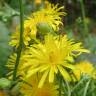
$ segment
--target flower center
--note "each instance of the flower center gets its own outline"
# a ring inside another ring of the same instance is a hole
[[[56,59],[56,54],[55,56],[54,52],[50,52],[49,57],[49,61],[53,64],[54,63]]]

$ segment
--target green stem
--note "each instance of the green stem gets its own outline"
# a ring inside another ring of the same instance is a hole
[[[62,86],[62,79],[63,78],[59,77],[59,96],[61,96],[61,92]]]
[[[71,96],[71,90],[69,84],[67,80],[65,80],[66,85],[68,92],[68,96]]]
[[[87,96],[87,93],[89,86],[91,80],[89,80],[86,84],[84,91],[84,92],[83,96]]]
[[[80,3],[82,15],[83,23],[84,29],[85,33],[84,31],[85,35],[88,35],[88,27],[85,21],[86,17],[85,11],[84,4],[83,0],[80,0]]]
[[[76,88],[78,88],[80,85],[85,79],[86,78],[82,78],[77,84],[78,85],[75,85],[73,89],[72,88],[71,92],[74,92]]]
[[[20,35],[19,46],[17,50],[17,56],[15,65],[13,73],[13,81],[15,81],[17,77],[16,78],[17,72],[17,71],[20,59],[22,49],[23,43],[23,38],[24,24],[24,20],[22,19],[24,19],[23,15],[24,13],[23,8],[23,4],[22,0],[19,0],[20,12]]]

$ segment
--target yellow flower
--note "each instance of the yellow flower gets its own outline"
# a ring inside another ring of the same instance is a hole
[[[42,23],[46,25],[47,23],[50,27],[51,25],[51,28],[55,31],[57,31],[59,29],[59,25],[62,24],[61,19],[60,15],[61,16],[64,15],[64,12],[60,12],[61,9],[63,9],[63,7],[58,8],[58,5],[54,5],[56,6],[49,4],[51,3],[49,3],[46,8],[43,9],[39,11],[33,13],[31,16],[27,18],[28,19],[24,21],[24,27],[23,40],[25,45],[28,45],[30,40],[36,37],[37,31],[38,29],[37,28],[38,24],[42,24]],[[12,39],[10,43],[10,45],[15,46],[19,47],[18,46],[19,39],[19,35],[20,33],[18,28],[15,33],[14,35],[13,33]]]
[[[84,74],[88,75],[92,77],[93,77],[93,73],[94,69],[93,65],[89,62],[87,61],[83,61],[81,62],[76,64],[75,67],[76,65],[76,70],[73,71],[75,76],[76,76],[77,80],[80,80],[81,75]]]
[[[64,12],[58,12],[62,9],[64,8],[62,7],[58,8],[58,5],[54,5],[56,6],[49,4],[47,5],[50,5],[46,7],[46,8],[39,11],[33,13],[31,17],[30,16],[27,20],[26,19],[24,24],[26,29],[27,28],[29,27],[31,31],[31,35],[32,35],[36,36],[37,30],[37,25],[41,23],[45,23],[46,25],[46,23],[51,26],[52,26],[52,27],[55,32],[58,28],[59,30],[59,25],[62,24],[61,19],[60,15],[61,16],[64,15]]]
[[[20,33],[18,28],[17,27],[16,31],[11,37],[12,40],[9,42],[9,45],[18,47],[19,45]],[[26,28],[23,34],[23,41],[26,46],[30,44],[28,43],[31,39],[30,36],[30,32],[29,34],[30,30],[29,28]]]
[[[26,75],[26,71],[29,69],[26,67],[26,61],[27,63],[26,59],[27,60],[24,54],[25,50],[24,52],[22,52],[20,59],[20,60],[17,73],[17,77],[20,77],[22,80]],[[17,55],[15,52],[14,54],[12,54],[9,58],[7,62],[6,67],[10,70],[7,75],[9,79],[13,80],[12,79],[13,73],[16,61]],[[24,64],[25,66],[21,66]]]
[[[36,5],[37,4],[41,4],[42,0],[35,0]]]
[[[35,76],[37,75],[33,76],[32,77],[27,79],[26,82],[26,83],[21,84],[21,89],[20,90],[23,95],[24,93],[24,96],[58,96],[58,93],[57,88],[59,87],[53,84],[49,84],[47,81],[42,88],[38,88],[38,80],[40,76]]]
[[[45,81],[48,75],[49,79],[49,82],[53,82],[56,74],[59,72],[61,73],[61,75],[65,78],[63,79],[69,80],[71,79],[67,71],[66,72],[66,68],[73,69],[74,69],[74,66],[70,64],[69,65],[67,61],[71,61],[74,59],[71,57],[76,56],[80,55],[83,52],[90,52],[87,50],[83,49],[83,46],[82,48],[81,43],[74,43],[74,41],[72,40],[68,40],[67,36],[66,35],[62,37],[63,36],[59,37],[60,36],[54,37],[53,35],[49,34],[46,37],[45,35],[45,39],[43,43],[35,44],[30,47],[29,48],[26,52],[25,57],[27,60],[27,62],[21,66],[25,67],[29,68],[27,74],[27,78],[31,77],[34,73],[38,72],[43,73],[43,74],[40,81],[38,86],[39,88],[43,86],[44,81]]]

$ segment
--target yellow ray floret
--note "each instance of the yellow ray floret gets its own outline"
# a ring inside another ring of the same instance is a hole
[[[38,87],[42,87],[43,84],[46,79],[47,75],[49,78],[49,82],[53,82],[56,74],[59,72],[61,73],[61,75],[65,78],[63,79],[70,80],[70,77],[67,71],[66,72],[66,68],[72,69],[76,68],[75,67],[67,62],[67,61],[72,60],[73,55],[74,56],[77,56],[81,54],[83,52],[89,52],[88,50],[84,49],[81,45],[81,43],[74,43],[74,41],[72,40],[68,40],[67,36],[66,35],[62,37],[63,36],[57,37],[52,36],[54,35],[48,34],[49,35],[45,36],[44,42],[42,43],[32,45],[26,52],[25,57],[27,60],[27,62],[21,66],[29,68],[27,74],[27,78],[31,77],[33,74],[38,72],[43,73],[43,74],[39,83]]]

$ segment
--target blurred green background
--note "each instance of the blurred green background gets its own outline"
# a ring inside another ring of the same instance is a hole
[[[74,38],[78,41],[82,41],[84,46],[88,49],[91,50],[91,53],[86,55],[87,54],[84,54],[78,58],[78,60],[82,60],[86,59],[90,61],[95,65],[96,63],[96,0],[50,0],[48,1],[54,4],[59,4],[59,6],[65,6],[65,9],[61,11],[64,11],[68,14],[64,17],[62,17],[62,20],[64,24],[64,26],[60,26],[60,30],[59,30],[61,34],[66,34],[70,37],[68,38]],[[7,70],[5,66],[9,56],[11,54],[12,50],[12,49],[8,44],[9,40],[10,42],[10,37],[11,33],[15,32],[16,27],[19,23],[19,9],[18,0],[0,0],[0,77],[5,76],[6,76]],[[38,10],[42,8],[44,4],[44,0],[39,4],[37,4],[36,5],[35,0],[23,0],[25,16],[27,16],[31,13]]]

